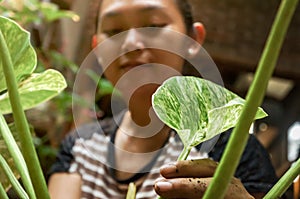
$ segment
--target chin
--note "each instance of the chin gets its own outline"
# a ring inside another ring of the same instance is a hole
[[[148,84],[150,85],[145,85],[141,87],[140,87],[136,90],[134,92],[132,96],[130,96],[130,104],[135,105],[140,104],[142,107],[144,102],[144,106],[151,105],[151,99],[153,94],[159,86],[160,85],[154,84]]]
[[[155,91],[156,91],[159,86],[158,84],[146,84],[148,85],[144,85],[135,90],[132,97],[135,95],[139,95],[139,96],[141,95],[145,97],[149,96],[151,97]]]

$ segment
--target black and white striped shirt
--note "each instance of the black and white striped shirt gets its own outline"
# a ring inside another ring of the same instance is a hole
[[[69,134],[62,143],[57,159],[50,171],[49,175],[58,172],[76,172],[81,175],[83,183],[81,189],[82,193],[81,198],[86,199],[124,199],[127,192],[129,183],[134,182],[137,187],[136,199],[147,199],[158,198],[153,188],[154,182],[160,176],[159,169],[162,165],[176,161],[183,147],[182,143],[176,136],[174,132],[171,135],[163,148],[154,155],[152,160],[131,178],[126,180],[118,180],[114,174],[114,137],[119,122],[109,118],[99,122],[83,126],[74,133]],[[252,134],[248,140],[248,144],[235,174],[235,177],[239,178],[249,193],[266,192],[272,187],[276,180],[276,176],[267,153]],[[189,159],[209,157],[217,161],[219,161],[230,134],[230,133],[223,133],[212,151],[207,154],[202,153],[195,147],[189,155]]]

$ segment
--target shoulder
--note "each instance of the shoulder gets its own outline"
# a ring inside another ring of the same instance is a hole
[[[121,113],[114,117],[108,117],[98,121],[90,123],[85,124],[77,127],[72,131],[68,133],[64,140],[62,141],[62,145],[66,144],[65,143],[65,142],[74,143],[75,140],[80,138],[86,140],[90,139],[95,133],[100,134],[102,134],[106,136],[109,136],[113,134],[119,125],[122,119],[124,114],[122,113]]]
[[[246,160],[250,158],[251,157],[257,157],[259,156],[265,158],[269,158],[269,155],[267,151],[266,150],[257,139],[253,134],[250,134],[248,139],[247,144],[243,153],[242,157],[241,162]],[[209,154],[215,161],[220,161],[222,155],[229,140],[232,131],[227,131],[220,135],[220,137],[214,147]]]
[[[267,192],[275,183],[277,179],[274,169],[267,151],[261,144],[254,135],[250,134],[248,140],[247,144],[241,158],[237,169],[235,173],[235,177],[239,178],[249,192]],[[213,149],[209,154],[210,157],[219,162],[221,158],[231,134],[231,131],[228,131],[220,136],[220,138]]]
[[[122,118],[122,115],[121,115],[114,118],[106,118],[100,121],[83,125],[77,128],[71,132],[67,134],[63,141],[61,143],[60,147],[56,156],[56,159],[54,163],[48,172],[47,177],[48,177],[54,173],[63,172],[67,172],[69,169],[71,164],[74,160],[74,153],[73,149],[75,145],[76,142],[80,140],[89,140],[96,134],[105,136],[109,136],[113,134]]]
[[[105,119],[90,123],[80,126],[70,133],[70,136],[72,136],[76,138],[90,139],[94,133],[108,135],[112,134],[117,127],[117,121],[113,118],[105,118]]]

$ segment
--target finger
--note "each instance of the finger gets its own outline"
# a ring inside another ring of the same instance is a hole
[[[202,198],[205,191],[213,178],[177,178],[167,179],[161,178],[156,181],[154,186],[155,192],[164,198],[173,199],[177,198],[190,199],[198,199]],[[239,179],[233,178],[228,186],[224,199],[238,199],[242,198],[247,199],[254,199],[254,197],[249,194]]]
[[[191,160],[179,161],[175,163],[164,165],[160,170],[161,175],[166,178],[191,177],[196,177],[200,178],[205,177],[209,177],[213,176],[217,166],[216,162],[210,159],[198,159],[196,160]]]
[[[171,179],[161,179],[156,182],[154,186],[155,192],[164,198],[172,199],[175,198],[195,199],[202,198],[203,195],[211,179],[209,178],[203,178],[205,179],[199,178],[173,178]]]

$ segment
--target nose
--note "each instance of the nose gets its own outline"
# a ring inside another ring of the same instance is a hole
[[[132,29],[128,30],[125,36],[125,38],[121,47],[122,51],[122,52],[126,53],[127,52],[138,50],[143,50],[145,47],[144,42],[143,42],[141,33],[136,29]]]

